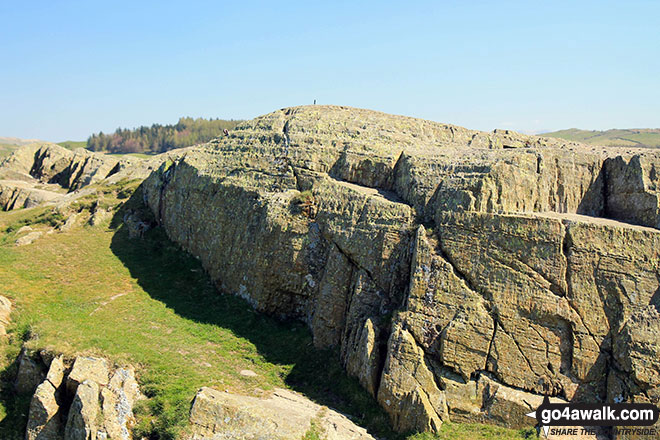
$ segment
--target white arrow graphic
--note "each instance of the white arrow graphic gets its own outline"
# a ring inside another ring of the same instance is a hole
[[[542,428],[544,432],[546,438],[548,437],[549,427],[550,426],[542,426]],[[536,411],[532,411],[534,412],[527,413],[526,416],[531,417],[536,419]]]

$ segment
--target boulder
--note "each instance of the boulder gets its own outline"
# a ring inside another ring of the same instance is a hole
[[[374,440],[364,429],[357,426],[342,414],[314,403],[308,399],[289,390],[275,389],[271,397],[264,399],[233,394],[214,390],[210,388],[201,388],[193,401],[190,417],[192,434],[189,438],[193,440],[257,440],[261,439],[278,440],[300,440],[310,429],[316,429],[326,440]]]
[[[89,224],[92,226],[97,226],[103,223],[112,216],[112,211],[97,207],[92,214],[91,219],[90,217]]]
[[[104,386],[108,384],[109,376],[109,367],[106,359],[101,358],[80,356],[82,357],[77,357],[67,378],[67,392],[71,395],[75,395],[77,386],[87,380],[96,383],[97,385]]]
[[[39,231],[35,231],[27,234],[19,238],[15,241],[16,246],[23,246],[32,244],[35,241],[40,238],[43,234],[43,232]]]
[[[66,232],[72,229],[75,225],[78,218],[78,213],[74,213],[69,215],[66,219],[64,223],[59,226],[58,230],[62,232]]]
[[[133,408],[138,399],[142,398],[132,367],[119,368],[111,372],[106,359],[89,357],[77,357],[70,368],[62,355],[57,355],[43,350],[42,358],[51,360],[45,380],[40,384],[32,398],[26,434],[28,440],[48,440],[52,439],[79,440],[130,440],[132,436],[131,431],[135,423]]]

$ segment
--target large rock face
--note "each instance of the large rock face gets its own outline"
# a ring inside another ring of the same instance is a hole
[[[545,394],[561,400],[604,401],[619,395],[628,400],[660,400],[657,349],[660,273],[658,152],[598,148],[504,131],[485,133],[416,119],[342,107],[312,106],[280,110],[243,124],[223,138],[194,149],[164,164],[145,181],[145,199],[171,238],[200,259],[221,290],[240,295],[262,312],[307,321],[318,346],[338,346],[343,364],[386,409],[399,430],[434,430],[446,419],[482,421],[512,426],[533,425],[523,414]]]

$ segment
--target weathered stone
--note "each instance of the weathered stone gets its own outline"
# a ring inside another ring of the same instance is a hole
[[[0,295],[0,336],[6,335],[6,328],[10,322],[10,316],[12,309],[12,304],[10,300],[4,296]]]
[[[194,399],[190,415],[192,430],[191,439],[196,440],[300,440],[310,429],[313,422],[317,428],[322,431],[323,438],[329,440],[374,440],[365,430],[357,426],[344,416],[330,409],[322,407],[303,397],[288,390],[276,389],[271,397],[262,399],[220,392],[209,388],[201,388]]]
[[[133,408],[137,400],[142,399],[132,366],[115,370],[108,382],[108,368],[106,359],[83,357],[77,357],[70,373],[62,355],[55,355],[42,349],[42,358],[50,358],[50,365],[47,376],[34,394],[28,422],[27,438],[36,440],[65,439],[100,440],[104,439],[117,440],[130,440],[131,430],[135,422]],[[63,423],[63,418],[68,414],[67,420]]]
[[[477,380],[478,378],[467,380],[452,371],[442,367],[437,363],[431,361],[432,370],[435,376],[437,381],[445,392],[449,416],[452,422],[464,422],[469,423],[482,422],[486,422],[486,416],[483,411],[484,405],[484,397],[483,390],[479,389]]]
[[[92,214],[91,219],[90,217],[89,224],[92,226],[97,226],[103,223],[108,219],[109,219],[112,213],[111,211],[97,207]]]
[[[73,213],[68,216],[64,223],[59,226],[58,230],[62,232],[66,232],[69,231],[74,228],[75,224],[78,219],[78,215],[77,213]]]
[[[378,401],[390,415],[395,429],[399,431],[417,430],[422,431],[439,429],[443,420],[448,419],[447,406],[444,392],[439,389],[434,377],[425,359],[424,351],[419,347],[411,334],[398,323],[394,326],[388,345],[388,353],[385,364],[378,393]]]
[[[606,161],[604,168],[607,178],[607,215],[623,221],[655,228],[660,228],[660,159],[656,154],[642,153],[626,158],[620,156]]]
[[[108,385],[101,390],[103,418],[103,427],[102,432],[106,433],[108,438],[114,440],[127,440],[131,439],[131,435],[130,430],[135,423],[135,419],[133,413],[133,407],[136,401],[141,397],[137,383],[135,379],[133,369],[119,369],[115,371]]]
[[[657,299],[658,232],[596,217],[608,216],[653,226],[657,152],[631,152],[628,159],[615,159],[622,151],[523,135],[507,131],[484,133],[447,125],[345,107],[315,106],[280,110],[239,125],[232,135],[191,150],[158,168],[145,182],[145,200],[170,237],[198,258],[221,288],[244,297],[258,310],[309,322],[316,346],[339,346],[342,363],[391,414],[397,428],[434,429],[447,414],[491,422],[516,424],[525,419],[504,420],[504,411],[512,411],[508,390],[580,400],[599,400],[606,394],[613,341],[631,316]],[[485,414],[477,390],[477,382],[483,375],[503,390]],[[632,364],[640,346],[625,342],[620,346],[631,353],[629,364],[649,380],[642,387],[648,392],[658,385],[655,377]],[[623,386],[627,380],[614,374],[610,382]],[[390,315],[400,309],[393,331]],[[639,331],[629,327],[620,337]],[[434,229],[427,233],[420,222]],[[307,209],[298,209],[303,198]]]
[[[32,244],[35,241],[41,237],[42,237],[43,233],[44,232],[39,231],[35,231],[27,234],[19,238],[15,241],[16,246],[23,246]]]
[[[124,225],[128,228],[129,238],[133,239],[136,238],[142,238],[147,231],[151,228],[151,225],[147,222],[141,219],[135,212],[130,211],[124,214],[123,221]]]
[[[56,389],[59,389],[63,382],[66,368],[64,364],[64,360],[62,355],[59,355],[52,360],[46,376],[46,380],[50,382]]]
[[[344,347],[344,359],[346,371],[351,375],[357,377],[361,384],[371,395],[376,396],[377,391],[380,379],[381,362],[382,356],[380,344],[380,329],[376,326],[371,318],[367,318],[364,322],[363,326],[354,336],[352,340],[353,345],[349,347],[347,343]]]
[[[61,439],[61,424],[59,410],[60,410],[56,395],[57,389],[50,381],[46,380],[37,387],[30,404],[25,440],[54,440]]]
[[[98,427],[98,417],[100,412],[99,399],[99,387],[97,383],[91,380],[86,380],[77,386],[74,398],[70,408],[64,435],[64,440],[97,440]]]
[[[61,205],[86,195],[78,192],[82,189],[98,183],[111,184],[128,179],[144,179],[168,157],[176,157],[181,154],[185,154],[185,149],[180,150],[146,160],[126,156],[119,158],[115,156],[92,152],[82,149],[71,151],[55,144],[41,142],[19,148],[10,156],[0,163],[0,211],[35,207],[42,204]]]
[[[345,324],[347,303],[348,304],[350,284],[353,273],[353,266],[345,255],[335,246],[331,246],[324,273],[320,282],[318,294],[316,298],[311,325],[313,330],[314,344],[321,348],[339,345]]]
[[[347,307],[345,324],[340,347],[340,357],[349,374],[358,378],[363,386],[374,395],[379,381],[378,376],[382,367],[381,364],[385,354],[381,352],[381,345],[385,346],[386,338],[383,340],[380,329],[381,317],[386,316],[393,306],[388,295],[378,288],[373,280],[365,270],[354,270],[350,287],[350,301]]]
[[[18,367],[14,387],[19,394],[31,394],[44,379],[45,375],[42,365],[37,361],[24,349],[23,349],[19,355],[17,361]]]
[[[480,294],[472,290],[466,282],[449,262],[443,256],[438,244],[433,238],[427,238],[424,227],[420,225],[414,245],[409,293],[405,317],[406,325],[427,353],[436,355],[442,363],[462,375],[465,380],[469,379],[474,371],[484,370],[494,332],[494,322],[486,308],[486,302]]]
[[[260,311],[309,323],[317,347],[339,347],[342,364],[391,414],[397,428],[433,429],[446,419],[525,426],[524,403],[548,395],[575,401],[596,401],[620,396],[659,403],[660,397],[656,341],[659,280],[660,152],[647,150],[600,148],[498,130],[487,133],[411,118],[337,106],[310,106],[279,110],[244,123],[222,139],[135,164],[80,151],[73,153],[44,143],[23,148],[0,165],[0,208],[9,209],[41,203],[51,195],[33,192],[77,189],[95,183],[150,175],[143,185],[145,202],[171,238],[199,259],[222,290],[240,295]],[[124,222],[132,236],[142,236],[142,219],[129,213]],[[55,200],[74,200],[75,194]]]
[[[74,395],[79,384],[87,380],[91,381],[99,385],[103,386],[108,384],[109,374],[109,369],[107,361],[103,358],[87,357],[81,356],[76,358],[72,368],[67,378],[67,391],[70,395]]]
[[[622,373],[617,374],[619,381],[614,381],[608,388],[608,398],[612,400],[616,397],[628,399],[637,395],[648,396],[649,390],[657,399],[660,395],[657,389],[660,383],[660,323],[660,304],[652,304],[634,311],[624,324],[619,334],[615,336],[613,347],[613,356]]]

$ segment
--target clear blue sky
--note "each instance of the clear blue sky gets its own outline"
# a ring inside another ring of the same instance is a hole
[[[480,129],[507,128],[530,131],[575,127],[595,129],[660,126],[660,1],[469,1],[389,2],[327,1],[284,2],[118,1],[50,1],[1,1],[0,14],[0,135],[50,140],[85,139],[90,133],[154,123],[173,123],[181,116],[235,118],[250,118],[286,106],[313,103],[340,104],[420,117]]]

